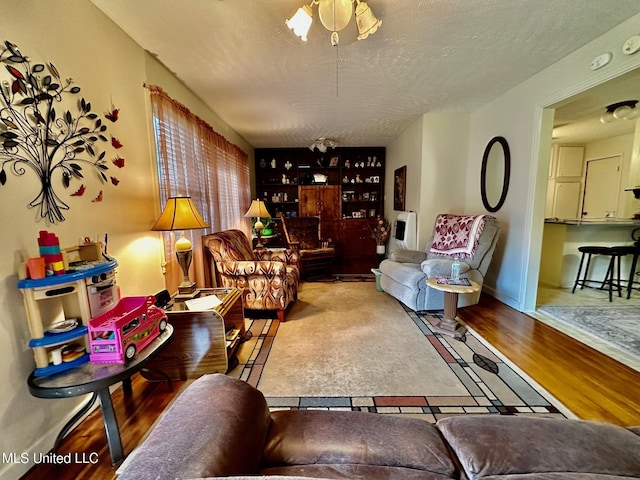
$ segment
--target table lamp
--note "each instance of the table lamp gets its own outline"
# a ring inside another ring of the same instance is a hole
[[[200,229],[209,227],[197,210],[190,196],[169,197],[160,217],[151,229],[155,231],[180,231],[180,236],[176,242],[175,247],[177,260],[183,272],[184,277],[182,282],[178,289],[179,295],[188,295],[193,294],[196,290],[196,283],[189,280],[189,269],[192,259],[192,242],[184,236],[184,230]]]
[[[254,229],[256,234],[257,239],[257,243],[256,248],[262,248],[261,240],[262,230],[264,229],[264,225],[261,221],[261,218],[266,218],[270,219],[271,216],[266,207],[264,202],[260,200],[252,200],[251,204],[248,210],[243,217],[255,217],[256,221],[254,225]]]

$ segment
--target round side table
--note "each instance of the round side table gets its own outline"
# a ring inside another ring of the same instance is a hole
[[[474,281],[470,280],[471,285],[451,285],[444,283],[438,283],[438,279],[443,277],[430,277],[426,282],[429,287],[439,290],[444,292],[444,312],[443,317],[434,328],[436,332],[456,338],[459,338],[466,333],[466,327],[462,325],[457,317],[457,303],[459,294],[473,293],[480,290],[480,285]]]

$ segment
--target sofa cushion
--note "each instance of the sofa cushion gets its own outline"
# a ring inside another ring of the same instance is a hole
[[[222,476],[257,473],[262,450],[270,422],[270,413],[263,395],[245,382],[219,374],[202,376],[186,388],[164,413],[147,438],[130,456],[119,474],[118,480],[149,480]]]
[[[439,420],[436,425],[459,459],[470,480],[498,476],[521,475],[515,478],[544,478],[536,475],[569,472],[577,477],[584,473],[636,477],[640,476],[640,437],[625,428],[607,424],[577,420],[546,418],[485,415],[452,417]],[[532,474],[531,477],[522,476],[524,472]]]
[[[287,479],[309,477],[327,479],[355,479],[378,480],[451,480],[453,477],[436,473],[402,467],[372,465],[352,464],[314,464],[312,465],[296,465],[263,469],[260,473],[264,475],[268,475],[267,479],[273,479],[272,475],[277,475]]]
[[[435,427],[427,422],[413,418],[404,418],[364,412],[340,411],[290,411],[272,412],[272,421],[263,455],[263,468],[283,466],[324,464],[331,465],[344,464],[389,467],[398,467],[435,473],[446,476],[452,476],[456,470],[448,449]]]
[[[505,475],[494,475],[483,477],[483,480],[631,480],[638,477],[632,477],[613,475],[596,474],[579,472],[552,472],[548,473],[541,473]]]

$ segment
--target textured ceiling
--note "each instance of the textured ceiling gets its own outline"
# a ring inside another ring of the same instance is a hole
[[[415,119],[426,112],[470,111],[496,97],[640,11],[639,0],[615,0],[615,9],[609,0],[368,0],[369,6],[383,23],[379,30],[367,39],[357,42],[354,20],[341,33],[340,47],[331,47],[329,34],[315,18],[305,44],[283,24],[305,0],[91,0],[99,8],[144,48],[153,54],[254,147],[307,146],[318,137],[335,138],[341,146],[388,145]]]

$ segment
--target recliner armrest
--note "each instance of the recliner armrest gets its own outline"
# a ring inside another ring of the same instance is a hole
[[[421,269],[427,276],[429,278],[437,276],[451,276],[451,266],[454,260],[447,258],[433,258],[423,261],[421,264]],[[460,274],[463,274],[471,269],[469,265],[463,261],[460,261]]]
[[[395,261],[399,263],[410,263],[419,264],[428,258],[426,252],[412,250],[402,249],[398,249],[393,251],[389,255],[389,260]]]

